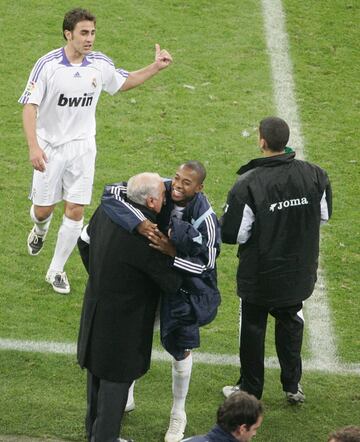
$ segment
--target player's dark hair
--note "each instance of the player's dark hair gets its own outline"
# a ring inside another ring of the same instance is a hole
[[[199,178],[199,182],[201,185],[204,181],[206,177],[206,170],[204,166],[201,162],[195,160],[191,160],[181,165],[182,167],[190,169],[196,172]]]
[[[263,414],[263,408],[261,402],[254,396],[242,391],[234,393],[226,399],[224,403],[219,408],[217,412],[217,423],[225,432],[231,433],[235,431],[237,427],[245,424],[248,429],[257,422],[258,418]]]
[[[329,434],[328,441],[329,441],[333,440],[337,442],[360,442],[360,427],[356,426],[348,426],[333,432]]]
[[[269,150],[276,152],[280,152],[284,150],[289,139],[290,132],[288,124],[282,119],[277,117],[267,117],[260,122],[259,129],[260,137],[266,141]]]
[[[76,8],[67,12],[64,17],[63,24],[63,35],[66,41],[65,32],[65,30],[71,31],[71,33],[74,29],[77,23],[81,21],[89,21],[94,22],[95,25],[96,23],[96,18],[92,13],[87,10],[80,8]]]

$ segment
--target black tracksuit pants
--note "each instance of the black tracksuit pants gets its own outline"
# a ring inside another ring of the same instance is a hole
[[[271,308],[257,305],[242,301],[241,306],[240,354],[240,378],[238,382],[242,390],[244,390],[260,399],[263,393],[264,379],[264,364],[265,338],[268,314],[270,313],[275,319],[275,342],[277,354],[281,369],[281,374],[280,378],[284,391],[296,393],[298,389],[298,384],[301,378],[302,371],[301,352],[304,323],[302,316],[298,314],[302,308],[302,303],[292,306],[277,308]]]

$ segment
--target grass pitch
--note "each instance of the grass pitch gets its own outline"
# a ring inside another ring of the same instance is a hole
[[[92,0],[85,5],[98,16],[96,48],[112,57],[117,66],[133,70],[153,61],[153,45],[158,42],[173,54],[174,65],[137,90],[111,97],[103,95],[98,107],[98,154],[93,203],[86,213],[87,220],[98,203],[104,183],[119,181],[145,169],[170,177],[181,162],[191,159],[202,160],[208,169],[206,192],[219,215],[239,165],[258,155],[256,128],[260,119],[274,112],[269,63],[263,31],[260,2],[254,0],[213,2],[204,0],[128,2],[109,0],[101,4]],[[322,255],[339,354],[344,362],[359,363],[360,346],[358,294],[360,290],[358,208],[360,154],[357,145],[357,118],[360,96],[357,44],[359,40],[359,3],[353,0],[325,2],[284,0],[297,95],[307,157],[328,170],[334,189],[334,213],[331,223],[323,230]],[[27,196],[32,176],[21,125],[21,107],[17,102],[35,60],[52,49],[62,45],[61,25],[64,12],[74,6],[69,0],[56,5],[48,0],[21,1],[14,3],[0,2],[0,19],[3,32],[1,69],[3,82],[0,116],[2,126],[0,168],[1,221],[0,338],[9,338],[73,342],[76,338],[86,275],[75,252],[66,266],[73,292],[69,297],[55,296],[43,280],[51,257],[61,214],[58,207],[44,252],[37,259],[27,256],[26,240],[30,225]],[[76,365],[74,357],[2,351],[0,355],[1,386],[0,433],[58,437],[79,441],[84,439],[83,418],[85,407],[85,376]],[[278,369],[266,371],[265,399],[266,417],[256,439],[262,441],[324,441],[329,431],[340,426],[360,423],[360,377],[305,372],[303,382],[308,399],[302,408],[285,406],[278,379]],[[141,441],[160,442],[166,430],[171,403],[169,363],[156,362],[147,376],[139,382],[136,394],[137,409],[124,420],[124,434]],[[236,249],[225,245],[219,260],[219,282],[223,300],[218,316],[211,325],[203,329],[201,351],[236,354],[238,306],[235,291]],[[236,380],[238,373],[234,367],[215,367],[199,364],[194,369],[187,409],[189,422],[186,435],[205,432],[214,422],[216,408],[221,402],[220,387]],[[266,355],[275,356],[270,323]],[[305,344],[304,356],[310,355]]]

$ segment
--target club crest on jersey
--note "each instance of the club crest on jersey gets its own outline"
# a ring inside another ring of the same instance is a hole
[[[83,96],[77,97],[67,97],[63,94],[60,94],[57,105],[64,107],[64,106],[75,107],[84,107],[91,106],[93,99],[93,93],[84,93]]]
[[[270,204],[270,206],[269,211],[274,212],[276,208],[277,210],[281,210],[285,208],[296,206],[306,205],[309,204],[309,203],[306,197],[301,197],[303,198],[297,198],[283,201]]]
[[[92,83],[91,84],[94,89],[96,89],[97,85],[97,82],[95,76],[92,80]]]

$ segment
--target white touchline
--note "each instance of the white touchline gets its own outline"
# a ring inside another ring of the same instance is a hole
[[[291,129],[290,146],[295,147],[297,159],[305,159],[304,142],[301,132],[301,126],[295,96],[295,89],[291,62],[289,54],[289,46],[285,23],[285,17],[281,0],[262,0],[263,16],[265,27],[266,41],[271,63],[274,95],[278,116],[285,119],[288,123]],[[320,267],[318,282],[312,295],[304,304],[305,317],[310,338],[310,345],[312,365],[318,365],[320,369],[325,369],[330,366],[336,368],[338,361],[335,342],[331,322],[331,313],[328,303],[323,272]]]
[[[0,350],[12,350],[26,352],[33,352],[37,353],[70,355],[73,356],[76,354],[76,343],[66,343],[46,341],[27,341],[11,339],[0,339]],[[239,363],[238,356],[234,355],[211,353],[205,353],[198,351],[193,351],[193,357],[195,362],[210,365],[228,365],[238,367]],[[303,365],[306,370],[323,371],[336,374],[351,374],[360,375],[360,364],[349,363],[347,364],[330,365],[326,367],[320,366],[317,362],[312,360],[308,361],[304,360]],[[153,349],[152,354],[152,361],[160,361],[171,362],[172,358],[167,352]],[[266,367],[271,368],[279,368],[277,358],[273,357],[271,358],[266,358],[265,363]]]

